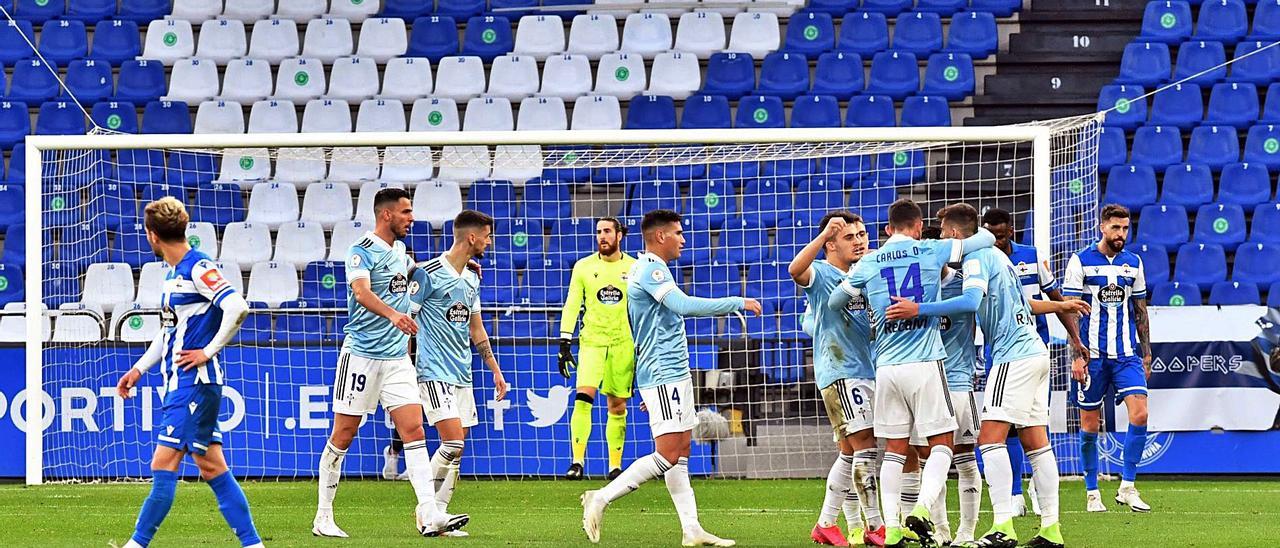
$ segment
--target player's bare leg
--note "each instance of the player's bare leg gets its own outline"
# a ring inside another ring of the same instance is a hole
[[[414,490],[417,501],[415,516],[419,532],[425,536],[436,536],[446,532],[458,529],[467,523],[469,516],[464,515],[452,516],[439,510],[436,495],[436,488],[433,478],[432,460],[426,448],[422,406],[415,404],[408,404],[390,410],[389,414],[404,443],[404,452],[407,473]]]
[[[363,417],[359,415],[351,415],[335,413],[333,419],[333,428],[320,459],[318,474],[318,503],[312,531],[317,536],[347,538],[348,534],[336,525],[333,513],[333,504],[341,477],[343,460]]]
[[[1124,443],[1123,462],[1121,483],[1115,501],[1128,506],[1135,512],[1150,512],[1152,507],[1142,500],[1135,485],[1138,465],[1146,445],[1148,412],[1147,395],[1127,395],[1123,400],[1128,414],[1129,425]]]
[[[468,429],[462,426],[460,418],[439,420],[435,426],[442,442],[430,460],[431,476],[433,482],[435,503],[440,513],[446,515],[456,486]],[[460,537],[468,536],[466,532],[456,529],[440,533],[443,535]]]

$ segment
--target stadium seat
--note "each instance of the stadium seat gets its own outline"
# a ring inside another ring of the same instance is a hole
[[[829,95],[805,95],[795,99],[791,115],[790,127],[797,128],[841,127],[842,123],[839,103],[836,97]]]
[[[227,225],[223,234],[219,260],[229,264],[238,266],[241,271],[248,270],[258,263],[269,261],[274,250],[270,230],[267,225],[248,222],[238,222]]]
[[[27,104],[23,102],[0,101],[0,147],[10,148],[21,142],[31,130],[31,122]]]
[[[1146,90],[1141,86],[1127,85],[1105,85],[1100,91],[1097,106],[1098,111],[1108,111],[1103,124],[1128,130],[1132,130],[1146,122],[1148,112],[1146,99],[1141,97],[1146,94]]]
[[[766,56],[763,62],[759,80],[759,86],[755,93],[759,95],[767,95],[776,96],[786,100],[792,100],[809,89],[809,64],[804,54],[781,52],[775,52]]]
[[[978,11],[983,11],[992,12],[997,17],[1008,17],[1021,8],[1022,4],[1019,0],[972,0],[971,5],[971,9]]]
[[[193,105],[210,100],[219,95],[220,87],[218,68],[212,61],[192,58],[175,61],[172,66],[170,78],[171,82],[168,92],[160,99],[167,101],[181,101]]]
[[[477,16],[468,19],[464,33],[461,54],[465,56],[473,56],[481,58],[486,63],[492,62],[496,57],[511,52],[513,45],[512,27],[510,22],[506,17],[498,16]]]
[[[750,265],[770,261],[772,248],[769,244],[766,228],[760,221],[749,217],[733,217],[726,220],[720,239],[719,251],[717,255],[718,259],[730,265]]]
[[[1196,27],[1193,38],[1199,40],[1219,41],[1227,45],[1233,45],[1243,39],[1249,28],[1249,22],[1245,4],[1243,0],[1206,0],[1200,5],[1196,20]]]
[[[68,2],[66,13],[62,18],[84,21],[87,23],[94,23],[111,18],[116,14],[117,8],[117,2],[114,0],[79,0],[72,2]]]
[[[452,17],[440,16],[419,17],[414,20],[409,36],[406,54],[411,57],[426,57],[434,63],[439,63],[442,58],[449,56],[457,56],[460,50],[460,44],[457,31],[458,26]]]
[[[158,20],[168,15],[171,11],[171,2],[168,0],[122,0],[119,9],[117,18],[130,20],[138,22],[144,22]]]
[[[134,269],[145,268],[144,264],[157,259],[147,239],[141,223],[138,223],[134,226],[122,227],[120,233],[115,236],[114,246],[110,249],[109,258],[110,262],[122,262],[128,264]],[[19,242],[21,238],[13,240],[6,238],[5,262],[12,262],[16,259],[20,261],[25,258],[21,256],[15,257],[10,254],[8,242]],[[143,285],[139,287],[156,287],[156,302],[158,306],[159,282],[151,286]],[[141,281],[146,282],[146,273],[144,269]],[[140,300],[143,294],[138,294]]]
[[[343,263],[347,260],[347,255],[351,246],[373,227],[372,221],[358,220],[337,223],[331,235],[331,245],[326,260],[334,262]]]
[[[234,184],[225,184],[214,183],[206,185],[202,185],[198,188],[195,201],[189,209],[192,221],[208,223],[220,229],[224,229],[228,224],[245,221],[246,212],[243,196],[238,186]]]
[[[1205,86],[1209,86],[1226,79],[1227,73],[1225,65],[1226,60],[1224,46],[1219,42],[1194,41],[1180,44],[1173,76],[1175,81],[1187,80],[1187,82]]]
[[[899,51],[912,53],[920,57],[927,57],[941,50],[943,35],[941,21],[937,13],[923,12],[914,12],[900,15],[896,18],[893,36],[892,48]]]
[[[1280,271],[1274,267],[1280,263],[1280,245],[1274,242],[1250,242],[1237,248],[1234,261],[1232,281],[1254,283],[1260,286],[1268,287],[1280,281]]]
[[[1181,164],[1171,166],[1165,171],[1161,191],[1160,203],[1183,206],[1189,210],[1196,209],[1213,201],[1214,190],[1212,174],[1207,166],[1199,164]]]
[[[1244,212],[1240,206],[1223,204],[1209,204],[1200,207],[1197,213],[1193,241],[1200,243],[1210,243],[1220,245],[1228,251],[1232,251],[1246,239],[1246,228]]]
[[[893,98],[883,95],[863,95],[853,97],[850,101],[845,123],[845,127],[892,127],[897,125],[897,118],[894,108]]]
[[[456,104],[453,99],[431,97],[415,100],[410,114],[409,131],[457,131],[461,129],[461,121]]]
[[[743,97],[739,102],[735,119],[734,128],[779,128],[786,127],[785,112],[781,98],[774,96],[755,95]]]
[[[626,190],[627,204],[624,214],[630,217],[639,217],[650,211],[657,209],[669,209],[679,211],[681,203],[680,188],[678,184],[668,181],[628,181]]]
[[[314,99],[306,103],[301,124],[301,133],[344,133],[351,132],[353,128],[349,105],[346,101],[322,99]]]
[[[344,100],[351,104],[360,104],[364,101],[379,94],[379,80],[377,63],[372,58],[352,57],[342,57],[331,64],[326,98]]]
[[[219,65],[225,65],[233,59],[244,57],[248,50],[248,42],[243,21],[219,19],[206,21],[201,24],[195,57],[215,62]]]
[[[658,95],[667,95],[680,100],[686,99],[701,87],[701,68],[697,57],[690,53],[676,52],[665,52],[657,55],[652,62],[652,71],[648,93]],[[544,74],[544,85],[552,77]]]
[[[626,18],[622,30],[620,52],[633,54],[649,60],[658,53],[672,49],[673,40],[670,19],[666,14],[660,13],[646,12],[629,14]]]
[[[603,56],[599,62],[596,77],[595,93],[614,96],[621,100],[628,100],[645,90],[648,82],[644,59],[637,54],[627,53],[611,53]]]
[[[89,308],[106,309],[113,309],[116,305],[134,302],[135,295],[132,270],[129,264],[122,263],[97,263],[88,266],[86,270],[83,285],[84,292],[79,302]]]
[[[297,25],[293,20],[272,18],[256,21],[253,26],[249,44],[248,57],[267,61],[273,65],[279,64],[286,59],[299,55],[300,49]]]
[[[888,27],[884,13],[858,12],[845,16],[842,20],[839,39],[835,47],[837,51],[864,56],[871,56],[881,51],[889,49],[889,38]]]
[[[308,58],[316,58],[326,64],[331,64],[338,58],[352,55],[354,51],[354,44],[349,20],[343,19],[324,18],[311,20],[307,23],[303,43],[302,56]]]
[[[1190,37],[1192,30],[1192,16],[1189,4],[1183,1],[1154,1],[1147,4],[1143,16],[1140,38],[1147,41],[1162,42],[1168,44],[1177,44],[1185,41]]]
[[[747,270],[746,278],[747,282],[745,296],[758,299],[772,306],[776,306],[785,299],[789,299],[797,294],[798,288],[787,272],[787,264],[774,262],[750,265]]]
[[[575,100],[571,121],[571,129],[621,129],[622,122],[618,97],[597,95],[581,97]]]
[[[626,129],[676,129],[676,114],[674,101],[671,97],[659,95],[645,95],[636,98],[630,103],[624,127]]]
[[[723,298],[740,295],[741,277],[741,266],[725,264],[718,259],[712,263],[700,263],[692,265],[691,275],[687,280],[691,295],[704,298]],[[709,338],[718,335],[719,318],[690,318],[685,320],[686,332],[689,337],[698,338]]]
[[[193,132],[199,134],[236,134],[245,132],[244,114],[241,105],[235,102],[217,101],[204,101],[198,105]]]
[[[1170,265],[1169,254],[1164,246],[1153,244],[1139,243],[1132,246],[1131,251],[1138,255],[1142,262],[1145,279],[1148,286],[1169,281],[1170,273]]]
[[[202,252],[211,257],[218,257],[218,242],[216,230],[213,224],[205,222],[190,222],[185,232],[188,244],[195,250]]]
[[[458,57],[446,57],[440,60],[437,66],[434,95],[439,97],[452,99],[456,102],[465,102],[484,93],[486,82],[484,68],[484,64],[481,58],[473,56],[460,56]]]
[[[515,217],[517,203],[514,187],[510,181],[498,180],[484,180],[474,182],[469,190],[467,206],[472,209],[483,211],[498,219],[509,219]]]
[[[710,227],[706,225],[704,220],[685,217],[682,221],[686,245],[678,262],[679,266],[685,268],[699,264],[703,264],[711,262],[713,255],[712,235]]]
[[[1204,122],[1210,125],[1219,125],[1230,126],[1241,129],[1251,126],[1259,117],[1260,110],[1257,87],[1252,83],[1216,83],[1212,89]]]
[[[1203,302],[1199,286],[1193,283],[1179,282],[1157,284],[1151,290],[1150,304],[1154,306],[1199,306]]]
[[[290,58],[282,61],[277,70],[275,92],[271,98],[281,100],[288,100],[300,104],[321,97],[326,91],[326,76],[323,63],[319,60],[314,58]]]
[[[324,0],[298,0],[280,3],[275,12],[275,16],[282,19],[291,19],[300,25],[308,23],[310,21],[319,20],[325,13],[328,7],[328,3]]]
[[[0,184],[0,232],[13,225],[22,224],[25,218],[25,192],[21,181],[12,179],[13,183]]]
[[[811,92],[815,95],[828,95],[833,96],[840,100],[846,100],[855,95],[860,94],[865,86],[862,60],[857,54],[841,52],[828,52],[821,55],[818,59]]]
[[[1230,81],[1253,83],[1259,85],[1268,85],[1280,79],[1280,49],[1271,46],[1269,42],[1254,41],[1238,43],[1234,51],[1234,62],[1231,69]],[[1254,50],[1259,53],[1250,55]]]
[[[100,307],[65,301],[73,300],[67,288],[74,288],[75,292],[79,290],[79,284],[75,284],[72,280],[52,281],[45,281],[45,291],[53,290],[55,296],[45,298],[45,305],[56,306],[60,312],[54,323],[51,341],[57,343],[94,343],[103,340],[103,326],[101,321],[105,316]]]
[[[781,45],[781,33],[777,14],[761,12],[747,12],[737,14],[733,17],[727,51],[747,54],[754,58],[761,58],[771,52],[779,49]]]
[[[384,99],[368,99],[361,102],[357,115],[355,131],[360,132],[405,132],[407,124],[404,107],[400,101]]]
[[[75,103],[57,101],[42,104],[38,114],[35,129],[35,135],[83,135],[86,131],[86,124],[84,114]]]
[[[9,303],[16,303],[20,304],[25,297],[25,280],[22,269],[18,264],[0,264],[0,303],[4,304],[7,311]],[[132,286],[132,279],[130,279],[130,286]],[[18,340],[25,340],[24,338]]]
[[[906,127],[938,127],[951,125],[951,115],[948,103],[945,98],[937,96],[916,96],[906,98],[902,107],[901,126]]]
[[[26,61],[21,61],[12,68],[12,80],[6,100],[36,104],[52,100],[59,95],[61,91],[55,65],[52,72],[47,64],[37,59]]]
[[[912,0],[864,0],[861,9],[867,11],[882,13],[888,16],[895,16],[911,9],[913,4]]]
[[[1272,123],[1280,122],[1280,87],[1279,83],[1273,83],[1267,87],[1267,100],[1263,108],[1259,118],[1261,122]]]
[[[681,129],[721,129],[731,127],[731,114],[728,100],[724,96],[710,95],[696,95],[686,100],[681,116],[680,125]]]
[[[189,21],[166,19],[152,21],[147,27],[146,36],[144,41],[143,56],[148,59],[159,61],[166,65],[171,65],[177,60],[193,57],[195,50],[195,45],[192,27]]]
[[[705,59],[714,53],[725,50],[727,39],[724,22],[722,14],[715,12],[697,11],[683,14],[680,17],[675,36],[674,50],[688,53],[699,59]]]
[[[518,219],[499,219],[494,228],[494,257],[503,260],[508,260],[512,266],[518,269],[522,269],[529,265],[531,261],[542,259],[544,249],[544,235],[541,223],[537,221]]]
[[[136,107],[132,103],[110,102],[100,102],[93,105],[91,112],[91,118],[97,126],[121,133],[135,133],[139,132],[139,127]]]
[[[1227,165],[1223,168],[1218,196],[1218,202],[1226,204],[1238,205],[1248,211],[1259,205],[1270,203],[1272,196],[1270,177],[1265,166],[1259,164],[1241,163],[1233,163]],[[1255,217],[1255,226],[1258,221]]]
[[[432,92],[434,84],[430,61],[426,58],[404,57],[398,57],[391,60],[385,64],[381,90],[378,96],[382,98],[398,100],[405,104],[412,104],[416,101],[427,96]]]
[[[360,57],[371,58],[379,64],[386,64],[394,59],[404,56],[408,49],[408,35],[404,19],[396,18],[377,18],[365,20],[361,26],[359,40],[355,54]],[[336,2],[334,6],[350,3]]]
[[[447,2],[440,2],[434,12],[443,15],[449,15],[459,19],[464,19],[478,15],[484,11],[487,3],[487,0],[454,0]]]
[[[975,79],[972,59],[967,54],[959,53],[938,53],[929,57],[925,73],[923,87],[920,94],[940,96],[949,100],[962,100],[974,93],[975,85]]]
[[[250,109],[248,128],[248,133],[298,133],[299,123],[294,103],[290,101],[261,100],[255,102]]]
[[[529,303],[535,305],[561,305],[564,301],[566,290],[571,280],[571,272],[574,262],[595,249],[594,245],[581,254],[549,255],[540,261],[535,261],[525,273],[524,292]],[[542,338],[549,336],[548,315],[540,313],[532,314],[516,314],[512,316],[518,333],[513,335],[505,330],[503,320],[509,316],[505,315],[500,317],[499,330],[504,336],[528,337],[532,336]],[[592,237],[587,243],[595,243]]]
[[[521,211],[521,215],[525,218],[542,221],[548,224],[558,220],[568,220],[572,215],[572,208],[573,204],[568,185],[558,181],[537,178],[527,181],[525,185]],[[567,235],[572,233],[562,231],[555,227],[552,231],[552,245],[557,244],[558,235]],[[594,226],[583,228],[583,233],[594,235]]]
[[[884,51],[875,55],[872,61],[866,94],[886,95],[896,100],[901,100],[908,96],[915,94],[920,89],[920,82],[917,57],[913,54],[895,51]]]
[[[1256,40],[1271,41],[1280,40],[1280,1],[1274,0],[1258,0],[1252,19],[1253,27],[1247,39]]]
[[[414,221],[409,230],[408,235],[403,239],[407,250],[416,260],[427,260],[440,250],[439,240],[432,231],[432,225],[425,221]],[[342,252],[345,257],[349,252],[351,245],[346,245]],[[365,234],[361,233],[358,238],[363,238]]]
[[[121,66],[115,94],[112,100],[120,102],[128,102],[142,105],[155,100],[166,93],[168,85],[164,66],[158,62],[145,60],[125,61]]]
[[[1136,241],[1141,243],[1162,245],[1168,248],[1178,246],[1188,241],[1190,233],[1188,223],[1188,218],[1185,208],[1179,206],[1165,205],[1149,205],[1141,208],[1141,213],[1138,219]]]
[[[93,104],[110,98],[114,90],[114,80],[111,67],[106,61],[90,59],[78,59],[71,62],[67,69],[67,74],[64,82],[76,100],[85,105]]]
[[[262,2],[258,0],[225,0],[222,14],[222,18],[238,20],[247,24],[266,19],[272,15],[275,5],[269,2]]]
[[[566,40],[563,20],[557,16],[533,15],[525,15],[518,20],[514,42],[513,53],[530,56],[541,61],[550,56],[562,54],[566,47]]]
[[[1156,42],[1132,42],[1125,47],[1121,61],[1120,74],[1116,82],[1122,84],[1131,84],[1145,86],[1156,86],[1169,80],[1172,69],[1172,64],[1168,44]]]
[[[756,85],[754,61],[750,55],[739,53],[724,52],[710,55],[701,93],[709,95],[722,95],[731,100],[737,100],[751,91]]]
[[[10,149],[9,162],[9,166],[6,175],[6,181],[12,184],[20,184],[25,181],[25,145],[19,142]]]
[[[319,223],[304,221],[285,223],[280,226],[276,241],[277,245],[272,260],[278,263],[290,265],[299,270],[303,270],[308,263],[324,260],[327,254],[327,248],[324,230]]]
[[[1271,170],[1280,169],[1280,126],[1267,124],[1252,127],[1247,134],[1243,159],[1246,162],[1257,162],[1265,165]]]
[[[272,95],[274,88],[273,76],[270,64],[264,60],[246,59],[233,59],[225,66],[223,82],[234,82],[234,85],[224,86],[219,98],[231,101],[235,101],[245,105],[249,105],[267,98]]]
[[[803,180],[797,185],[797,193],[795,199],[795,207],[797,215],[808,215],[816,219],[826,212],[839,209],[844,209],[847,204],[845,190],[842,183],[839,179],[828,177],[816,177]]]
[[[365,181],[379,179],[380,173],[379,153],[375,147],[336,147],[330,152],[331,159],[328,178],[334,181],[346,182],[352,189],[357,188]]]
[[[1171,165],[1183,162],[1181,134],[1176,127],[1162,126],[1147,126],[1136,129],[1133,140],[1131,163],[1135,165],[1143,165],[1150,166],[1159,172]]]
[[[308,185],[305,191],[301,212],[301,219],[308,222],[317,223],[326,230],[330,230],[339,222],[351,220],[353,216],[352,204],[350,197],[350,189],[346,184],[326,183]]]
[[[417,185],[414,191],[414,214],[416,219],[428,221],[434,226],[442,226],[445,222],[453,219],[463,208],[462,195],[457,182],[436,180]]]
[[[72,60],[86,57],[88,50],[88,40],[84,22],[75,20],[57,20],[43,25],[40,33],[38,51],[46,60],[57,65],[65,65]]]
[[[618,51],[620,44],[620,37],[616,20],[613,15],[592,13],[576,15],[571,22],[566,49],[567,53],[584,55],[591,60],[596,60],[607,53]]]
[[[385,181],[366,181],[361,184],[358,192],[357,203],[354,213],[354,220],[369,223],[374,222],[374,199],[377,192],[387,188],[404,188],[404,184],[399,182]],[[335,226],[334,232],[347,223],[339,221]]]
[[[592,86],[592,76],[590,64],[587,57],[582,54],[567,54],[548,57],[545,62],[542,74],[542,81],[539,94],[557,97],[565,101],[571,101],[591,92]]]
[[[299,281],[298,272],[292,265],[271,261],[254,264],[249,275],[246,294],[246,300],[263,302],[272,307],[279,307],[283,302],[296,301],[299,296]]]
[[[1208,165],[1215,173],[1221,171],[1225,165],[1238,162],[1240,158],[1239,141],[1235,128],[1227,126],[1216,126],[1204,125],[1193,129],[1188,150],[1187,163]]]
[[[835,17],[840,17],[858,8],[859,0],[811,0],[806,7],[807,10],[825,13]]]
[[[0,29],[0,63],[8,65],[33,57],[31,47],[27,42],[33,43],[37,42],[37,36],[30,21],[20,20],[10,20],[4,22]]]
[[[1227,266],[1223,246],[1211,243],[1198,243],[1194,242],[1185,244],[1179,247],[1174,265],[1173,279],[1177,281],[1191,283],[1206,287],[1227,278]]]
[[[314,301],[319,307],[330,308],[345,306],[347,301],[346,289],[347,285],[346,272],[342,262],[314,262],[307,265],[303,271],[302,282],[301,298],[309,302]]]
[[[395,17],[411,19],[432,12],[434,7],[434,2],[431,0],[384,0],[379,15],[385,17]]]
[[[516,124],[516,129],[521,131],[530,130],[568,130],[567,112],[563,101],[558,97],[535,96],[523,99],[519,106]]]
[[[92,58],[106,61],[114,66],[118,66],[127,61],[132,61],[141,54],[141,43],[137,24],[133,21],[105,20],[94,25],[92,48]],[[72,2],[73,6],[81,2]],[[4,44],[0,44],[1,52]],[[1,43],[5,38],[0,38]]]
[[[681,210],[692,216],[705,220],[710,228],[717,229],[724,227],[726,222],[737,214],[737,195],[732,181],[720,179],[699,179],[693,181],[689,194],[689,205]],[[751,221],[756,222],[752,217]]]
[[[518,103],[523,98],[538,93],[539,87],[539,78],[537,61],[534,57],[526,55],[505,55],[493,60],[490,67],[487,95],[505,98],[512,102]]]
[[[223,12],[223,2],[209,2],[202,0],[173,0],[173,7],[166,17],[189,21],[194,24],[199,24],[216,18]]]
[[[990,12],[967,11],[953,15],[948,31],[947,47],[945,51],[949,52],[969,54],[973,59],[985,59],[998,50],[998,36],[995,18]]]
[[[788,21],[787,28],[782,50],[788,52],[811,56],[815,56],[834,49],[836,35],[831,15],[826,13],[807,11],[794,14]]]
[[[47,0],[17,0],[13,2],[6,2],[9,13],[14,19],[29,21],[39,24],[50,20],[59,18],[64,14],[66,7],[66,2],[51,2]]]
[[[221,154],[221,165],[217,181],[222,182],[238,182],[242,187],[247,187],[258,181],[264,181],[271,178],[271,164],[267,149],[263,148],[245,148],[243,149],[225,149]]]
[[[1213,284],[1210,290],[1209,297],[1207,304],[1224,306],[1239,305],[1259,305],[1262,301],[1257,284],[1249,282],[1231,281],[1222,281]]]
[[[270,226],[274,229],[283,223],[289,223],[299,220],[299,208],[297,192],[291,184],[266,182],[252,185],[249,202],[247,218],[247,223],[258,223]]]
[[[463,122],[463,131],[510,131],[514,129],[514,119],[512,114],[510,102],[506,98],[485,96],[471,99],[467,104]]]

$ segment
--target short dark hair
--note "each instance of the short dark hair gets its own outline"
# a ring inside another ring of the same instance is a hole
[[[375,195],[374,200],[374,208],[375,212],[380,211],[385,208],[400,201],[402,199],[408,199],[412,200],[411,195],[406,189],[390,187],[378,191]]]
[[[970,234],[976,233],[978,226],[978,220],[979,216],[976,208],[966,203],[958,203],[945,207],[939,211],[938,218],[944,223],[958,227]]]
[[[597,222],[609,222],[615,225],[615,231],[624,236],[627,234],[628,230],[626,226],[617,218],[612,216],[604,216],[597,219]]]
[[[665,209],[657,209],[649,212],[644,215],[641,224],[642,233],[647,233],[652,229],[668,225],[674,223],[680,223],[682,219],[681,215],[673,210]]]
[[[899,228],[907,228],[915,222],[923,219],[923,214],[921,209],[914,201],[904,198],[900,198],[892,203],[889,207],[889,224],[894,227]]]
[[[1106,204],[1102,209],[1100,216],[1100,222],[1105,222],[1110,219],[1115,218],[1130,218],[1130,213],[1129,209],[1121,205],[1112,203],[1113,204]]]
[[[821,219],[818,228],[819,232],[823,231],[831,220],[835,218],[841,218],[847,223],[851,224],[864,222],[860,215],[844,210],[836,210],[826,213]]]
[[[936,240],[941,239],[941,227],[934,225],[927,225],[922,232],[922,239],[927,240]]]
[[[468,209],[464,209],[454,218],[453,229],[455,232],[466,229],[487,227],[493,227],[494,221],[493,217],[479,211]]]
[[[983,215],[981,221],[983,225],[994,226],[1006,224],[1012,225],[1012,215],[1007,211],[1001,208],[991,207]]]

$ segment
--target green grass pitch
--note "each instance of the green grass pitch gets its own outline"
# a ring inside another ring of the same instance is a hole
[[[268,546],[410,546],[457,544],[473,546],[589,546],[581,529],[580,492],[603,484],[597,480],[575,481],[461,481],[450,510],[470,513],[469,539],[423,539],[413,529],[413,496],[408,482],[348,481],[342,484],[336,505],[337,522],[353,537],[346,540],[313,538],[309,531],[316,495],[314,482],[244,482],[257,524]],[[1143,496],[1156,510],[1150,514],[1133,514],[1111,502],[1117,483],[1102,485],[1110,513],[1085,514],[1082,483],[1063,482],[1063,531],[1068,546],[1087,547],[1275,546],[1280,538],[1280,481],[1167,481],[1140,481]],[[145,484],[0,486],[0,525],[7,535],[6,545],[47,546],[106,546],[123,544],[131,533],[138,508],[150,488]],[[825,488],[820,480],[694,480],[701,519],[707,530],[737,540],[740,546],[805,546]],[[662,482],[656,481],[612,505],[605,514],[602,546],[679,546],[679,523]],[[207,486],[186,482],[179,486],[177,502],[154,542],[158,546],[236,546]],[[1025,542],[1035,534],[1039,517],[1017,518],[1019,537]],[[979,534],[990,525],[986,493]],[[954,482],[950,492],[952,523],[957,521]]]

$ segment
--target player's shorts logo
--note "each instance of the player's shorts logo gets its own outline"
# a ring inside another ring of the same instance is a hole
[[[611,284],[598,291],[597,298],[600,303],[608,305],[615,305],[621,302],[623,294],[621,290]]]
[[[1100,288],[1098,292],[1098,298],[1101,303],[1105,305],[1116,306],[1124,302],[1125,298],[1125,290],[1118,285],[1113,283]]]
[[[392,278],[389,285],[389,289],[392,294],[400,295],[405,294],[408,289],[408,280],[404,274],[397,273]]]
[[[468,307],[459,302],[455,302],[445,311],[445,320],[452,323],[465,323],[469,321],[470,311]]]

